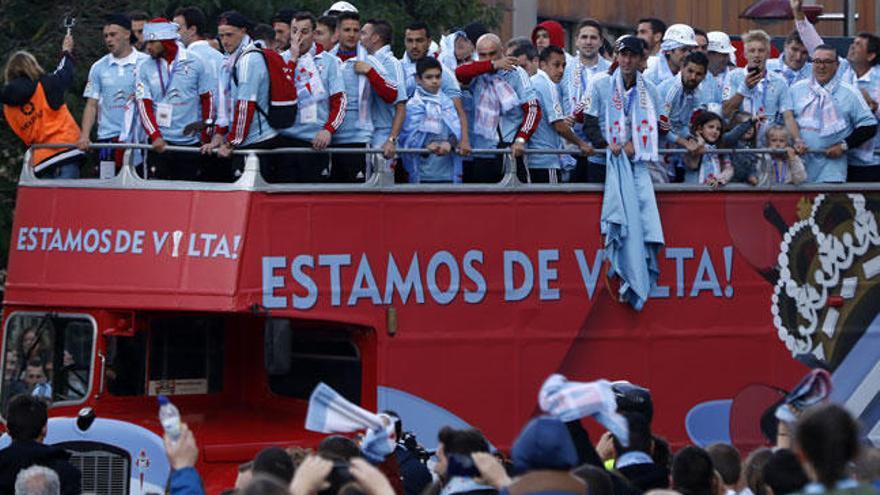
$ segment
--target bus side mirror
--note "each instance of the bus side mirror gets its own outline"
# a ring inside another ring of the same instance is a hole
[[[266,371],[270,375],[284,375],[289,373],[291,368],[291,355],[292,333],[290,321],[286,319],[267,318],[264,329],[264,363]]]

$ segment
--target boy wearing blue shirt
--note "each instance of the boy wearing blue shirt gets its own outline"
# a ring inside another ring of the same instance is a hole
[[[339,58],[342,63],[342,78],[345,88],[346,97],[345,116],[342,125],[333,137],[332,145],[344,148],[367,148],[375,131],[371,105],[374,94],[387,103],[394,103],[398,96],[398,89],[393,80],[388,77],[381,63],[373,56],[368,54],[366,48],[359,43],[360,35],[360,16],[355,12],[343,12],[338,17],[339,44],[330,52]],[[363,182],[366,176],[366,154],[341,154],[333,157],[330,172],[330,181],[341,183]]]
[[[290,27],[291,47],[282,54],[285,60],[294,66],[295,81],[298,101],[298,109],[294,126],[281,131],[284,147],[309,148],[316,151],[324,150],[330,143],[333,135],[342,125],[346,100],[339,60],[314,42],[316,19],[311,13],[304,11],[296,13]],[[294,162],[279,171],[283,176],[278,179],[287,182],[321,182],[329,163],[329,155],[325,153],[298,154],[288,160]]]
[[[83,96],[87,99],[81,122],[81,134],[77,146],[83,150],[88,149],[92,129],[97,121],[97,142],[134,142],[139,127],[135,106],[136,71],[140,64],[150,57],[133,49],[132,42],[135,38],[131,30],[131,21],[127,16],[117,14],[108,17],[103,27],[103,38],[109,53],[93,64],[90,70]],[[101,176],[105,178],[114,176],[116,169],[122,165],[123,151],[103,149],[99,153]]]
[[[432,57],[423,57],[416,65],[418,86],[413,96],[407,103],[406,118],[400,138],[401,145],[407,148],[427,148],[430,152],[422,154],[408,154],[403,156],[403,162],[412,183],[444,183],[461,182],[461,158],[454,150],[460,137],[461,127],[453,102],[441,89],[442,83],[442,64]]]
[[[842,77],[838,72],[838,58],[835,48],[821,44],[814,52],[813,63],[813,75],[810,80],[805,80],[795,84],[791,89],[792,99],[796,104],[794,111],[805,144],[812,150],[824,150],[824,153],[809,153],[804,157],[808,182],[845,182],[847,178],[847,150],[857,148],[874,136],[877,129],[877,121],[859,91],[854,87],[841,81]]]
[[[528,149],[561,149],[564,145],[564,140],[577,145],[585,156],[593,153],[592,147],[574,133],[566,119],[567,114],[564,109],[560,84],[563,83],[566,64],[565,51],[554,45],[549,45],[540,52],[539,59],[539,68],[536,74],[530,78],[537,96],[542,112],[537,128],[528,143]],[[564,158],[571,159],[568,155],[563,156],[557,155],[533,154],[526,158],[530,183],[555,183],[559,181],[558,175]]]
[[[154,153],[148,155],[148,175],[159,179],[176,180],[196,180],[200,174],[200,161],[197,154],[166,151],[166,145],[191,146],[200,142],[199,132],[208,122],[213,122],[212,79],[201,59],[191,54],[177,41],[178,26],[163,19],[157,19],[144,25],[144,38],[151,60],[142,64],[138,77],[136,96],[141,122],[151,142]],[[203,132],[202,140],[207,140],[207,134]]]

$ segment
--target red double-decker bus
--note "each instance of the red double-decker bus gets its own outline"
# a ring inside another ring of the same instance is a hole
[[[499,449],[509,447],[520,426],[536,413],[539,384],[552,372],[577,380],[626,379],[651,389],[656,411],[653,429],[673,443],[728,441],[745,448],[761,444],[757,418],[811,367],[824,366],[834,373],[835,397],[861,418],[871,438],[880,438],[880,340],[880,283],[880,190],[855,185],[766,189],[730,186],[721,191],[657,185],[657,196],[666,239],[658,287],[641,313],[617,301],[606,288],[600,232],[601,186],[519,186],[515,180],[488,186],[393,186],[378,180],[354,186],[267,185],[250,158],[244,175],[234,184],[143,181],[127,168],[113,180],[41,181],[24,171],[18,191],[3,312],[4,401],[30,384],[20,382],[23,351],[43,359],[54,398],[47,441],[67,446],[97,493],[112,485],[134,494],[161,490],[169,471],[161,446],[155,394],[169,394],[196,435],[201,449],[199,468],[211,493],[233,484],[235,467],[268,445],[315,444],[317,437],[303,429],[307,397],[321,380],[370,410],[393,409],[428,448],[435,444],[438,428],[447,424],[480,428]],[[75,417],[84,405],[93,409],[98,419]]]

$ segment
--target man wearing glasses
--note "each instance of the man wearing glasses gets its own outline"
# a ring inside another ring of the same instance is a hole
[[[811,79],[798,82],[791,89],[791,96],[794,103],[794,113],[801,131],[801,137],[810,150],[817,151],[806,155],[804,160],[809,182],[845,182],[847,178],[847,151],[858,147],[875,135],[877,128],[877,121],[860,92],[852,86],[844,82],[842,75],[838,73],[839,63],[837,51],[829,45],[821,45],[815,49],[813,57],[813,73]]]

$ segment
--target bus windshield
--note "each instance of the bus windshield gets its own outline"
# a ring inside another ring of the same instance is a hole
[[[3,406],[15,395],[26,393],[41,397],[54,404],[70,404],[84,401],[90,391],[95,337],[95,324],[91,318],[83,315],[72,315],[48,313],[15,313],[8,318],[4,345],[3,360],[4,377],[0,394]]]

